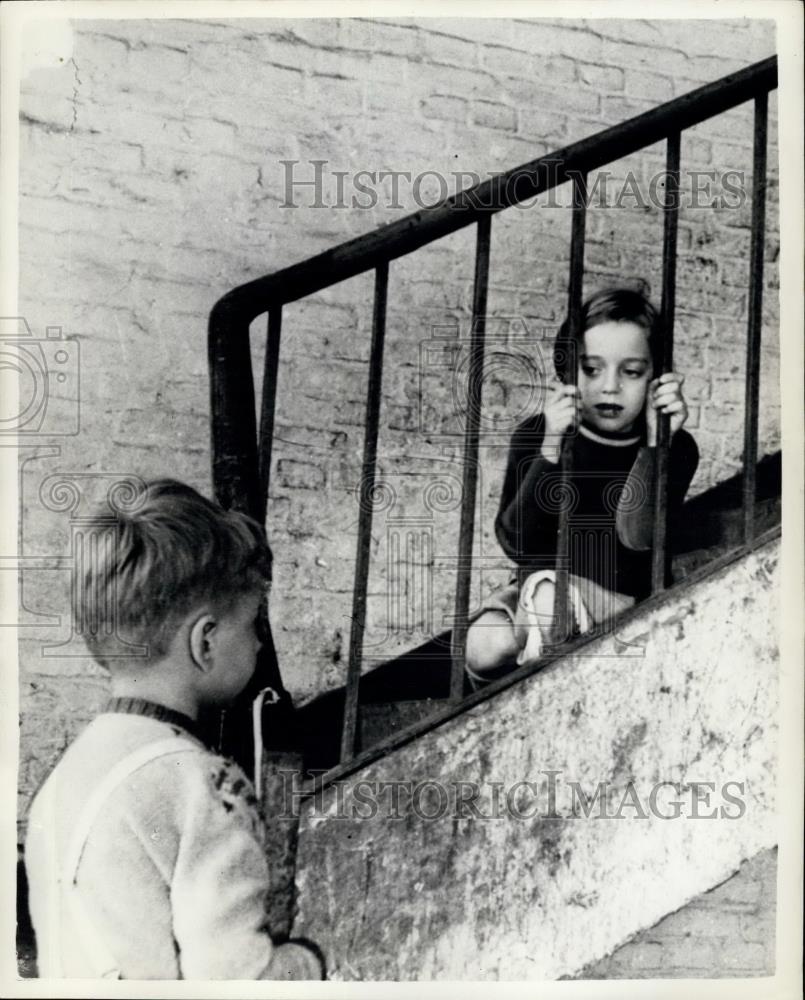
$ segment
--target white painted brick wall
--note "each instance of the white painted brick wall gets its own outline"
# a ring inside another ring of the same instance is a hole
[[[775,970],[777,849],[761,852],[743,864],[733,876],[664,919],[574,978],[581,979],[636,979],[662,977],[687,978],[727,978],[771,976]]]
[[[213,303],[229,289],[400,217],[415,207],[409,186],[401,185],[399,207],[388,207],[389,181],[373,209],[285,208],[282,160],[298,159],[300,176],[311,176],[310,158],[327,159],[327,202],[335,200],[332,170],[497,172],[584,136],[772,53],[773,33],[769,22],[674,22],[453,20],[240,21],[76,21],[72,57],[59,66],[35,69],[23,82],[21,100],[20,310],[38,333],[54,323],[79,339],[81,350],[81,434],[58,440],[60,455],[29,460],[22,472],[25,544],[58,553],[69,543],[69,518],[42,510],[37,489],[52,471],[174,474],[207,491],[210,487],[206,321]],[[370,313],[370,279],[363,276],[286,310],[269,531],[278,566],[272,613],[286,683],[301,698],[344,680],[340,635],[348,635]],[[739,468],[749,208],[732,210],[685,210],[681,216],[677,364],[688,373],[691,420],[703,457],[694,492]],[[473,268],[473,235],[465,232],[392,265],[380,469],[382,474],[458,472],[459,437],[444,446],[420,429],[419,345],[435,326],[457,323],[466,337]],[[26,577],[26,599],[34,612],[64,615],[61,627],[31,627],[22,644],[23,798],[29,794],[62,746],[92,713],[102,695],[102,682],[88,660],[43,659],[40,644],[66,637],[69,619],[66,574],[41,571]],[[551,338],[565,307],[569,218],[564,209],[533,208],[495,221],[490,296],[490,317],[520,316]],[[660,213],[632,207],[590,209],[587,286],[644,276],[657,297],[660,275]],[[762,452],[779,447],[776,261],[777,250],[776,139],[772,105],[761,433]],[[483,454],[479,549],[498,566],[478,587],[488,589],[507,572],[491,531],[506,448],[506,414],[526,389],[504,385],[506,379],[486,389],[498,434]],[[452,604],[457,511],[434,512],[433,608],[413,607],[414,631],[398,630],[373,653],[380,660],[439,626]],[[683,149],[699,167],[750,169],[751,120],[744,108],[693,130]],[[369,642],[385,634],[388,615],[387,522],[378,515],[370,594]],[[428,372],[429,406],[449,417],[451,373]],[[662,163],[661,149],[628,161],[643,184]],[[400,500],[415,514],[422,505],[402,478]]]

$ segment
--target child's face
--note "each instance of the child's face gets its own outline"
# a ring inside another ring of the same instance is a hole
[[[226,703],[235,699],[247,685],[255,670],[257,653],[261,645],[257,631],[258,615],[263,595],[261,591],[253,591],[240,598],[227,612],[220,615],[216,626],[217,634],[215,644],[215,700],[219,703]]]
[[[603,431],[629,432],[644,409],[649,384],[654,375],[647,332],[635,323],[628,321],[609,321],[585,330],[583,351],[579,361],[578,383],[582,407],[582,417],[592,427]]]

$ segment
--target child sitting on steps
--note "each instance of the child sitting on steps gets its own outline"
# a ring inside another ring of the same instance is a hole
[[[519,426],[513,434],[495,532],[504,551],[517,565],[517,577],[487,600],[467,633],[466,670],[474,685],[488,681],[525,662],[538,658],[553,626],[558,516],[562,503],[570,501],[569,604],[580,633],[610,619],[650,593],[655,444],[658,413],[670,415],[668,518],[669,537],[698,463],[698,450],[693,438],[683,428],[688,412],[682,392],[683,376],[674,372],[661,374],[662,336],[659,315],[644,295],[630,289],[618,288],[593,295],[583,306],[575,350],[578,386],[564,385],[561,380],[569,323],[561,327],[553,350],[557,379],[548,386],[544,410]],[[566,498],[559,464],[562,438],[572,432],[573,466]]]

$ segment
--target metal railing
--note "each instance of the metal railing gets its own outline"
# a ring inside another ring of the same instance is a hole
[[[665,333],[663,371],[672,370],[681,136],[684,130],[750,100],[754,101],[754,159],[746,380],[743,500],[744,545],[749,546],[754,538],[765,209],[768,92],[777,86],[777,61],[773,57],[691,92],[636,117],[458,193],[440,203],[290,267],[235,288],[216,303],[209,320],[209,348],[214,486],[220,503],[246,511],[264,521],[269,487],[283,306],[369,270],[376,272],[364,439],[362,496],[371,495],[375,480],[389,268],[389,262],[473,224],[477,232],[458,554],[450,695],[454,707],[462,700],[476,494],[483,363],[492,215],[564,183],[573,184],[573,208],[568,289],[569,341],[575,338],[581,312],[588,172],[663,140],[666,144],[661,313]],[[360,510],[341,756],[344,763],[355,754],[372,519],[371,503],[361,503]],[[666,541],[669,422],[664,416],[658,424],[652,567],[652,586],[655,596],[667,586],[669,562]],[[568,565],[569,539],[567,504],[560,511],[557,551],[557,638],[569,635]],[[261,314],[269,315],[259,432],[256,425],[249,330],[251,322]],[[572,453],[566,438],[561,453],[562,476],[571,474]],[[568,372],[575,384],[575,365]]]

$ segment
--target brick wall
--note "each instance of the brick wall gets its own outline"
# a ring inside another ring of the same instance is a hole
[[[634,938],[605,959],[590,966],[574,979],[650,978],[672,975],[678,978],[743,978],[774,975],[775,968],[777,852],[776,848],[758,854],[743,864],[733,876]]]
[[[417,188],[401,179],[395,202],[389,178],[376,184],[377,204],[369,208],[339,208],[335,172],[345,170],[347,203],[358,170],[440,173],[454,190],[456,171],[487,175],[555,149],[774,52],[771,21],[673,22],[353,19],[338,21],[75,21],[58,54],[23,79],[21,101],[20,310],[39,337],[49,325],[75,336],[80,348],[80,393],[69,380],[60,403],[68,413],[80,394],[80,433],[59,438],[48,424],[22,456],[23,550],[30,556],[63,553],[70,545],[69,507],[47,509],[40,490],[48,475],[66,474],[87,494],[109,475],[170,473],[210,490],[206,320],[213,303],[231,287],[306,257],[415,209]],[[343,681],[349,625],[370,316],[370,280],[362,276],[286,310],[268,525],[278,567],[271,615],[286,683],[300,699]],[[392,265],[379,469],[387,485],[376,506],[366,662],[377,662],[442,627],[452,604],[461,428],[454,415],[455,372],[419,345],[454,330],[465,345],[473,270],[473,235],[465,231]],[[491,532],[508,434],[540,398],[532,361],[536,348],[543,357],[565,307],[569,220],[561,192],[556,207],[538,206],[496,218],[493,230],[489,323],[495,363],[486,381],[478,546],[484,572],[473,582],[476,599],[508,574]],[[692,428],[703,452],[696,492],[739,466],[749,205],[683,210],[680,222],[677,364],[688,376]],[[42,652],[70,635],[66,573],[33,569],[24,575],[21,656],[23,800],[103,696],[104,678],[80,650]],[[632,172],[639,194],[622,196],[619,207],[590,207],[587,290],[620,278],[645,280],[658,297],[661,213],[645,199],[663,151],[654,149],[613,165],[609,182],[613,204]],[[776,136],[772,114],[760,450],[778,448]],[[750,114],[743,108],[690,132],[682,148],[687,166],[716,171],[713,191],[723,194],[722,172],[751,169]],[[293,187],[290,208],[283,160],[296,161],[294,179],[311,180],[313,159],[324,160],[322,207],[311,187]],[[421,178],[420,201],[439,196],[441,183],[434,174]]]

